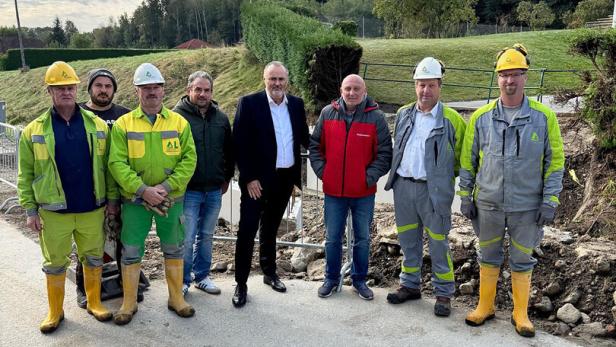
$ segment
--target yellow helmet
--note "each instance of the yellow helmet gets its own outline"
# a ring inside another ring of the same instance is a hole
[[[65,62],[61,61],[55,61],[47,70],[45,76],[45,82],[48,86],[71,85],[81,83],[74,69],[69,65]]]
[[[500,51],[497,56],[496,68],[496,72],[512,69],[525,69],[525,70],[529,68],[530,62],[527,56],[527,50],[522,44],[516,44],[512,47],[508,47]]]

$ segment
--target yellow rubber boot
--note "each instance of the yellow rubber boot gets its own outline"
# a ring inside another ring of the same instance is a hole
[[[90,267],[83,265],[84,279],[84,283],[87,299],[87,312],[95,317],[100,322],[111,320],[112,316],[111,312],[101,303],[101,281],[102,267]]]
[[[526,273],[516,272],[511,272],[513,300],[514,305],[511,323],[514,324],[516,332],[520,335],[526,337],[531,337],[535,336],[535,330],[531,321],[529,320],[527,312],[530,289],[531,277],[531,272]]]
[[[179,317],[190,317],[194,315],[195,311],[193,307],[186,303],[182,292],[183,276],[183,259],[171,259],[165,258],[165,271],[169,294],[168,306],[169,310],[175,311]]]
[[[45,334],[50,333],[56,330],[61,322],[64,318],[63,307],[65,288],[65,281],[66,273],[64,272],[61,274],[47,274],[46,277],[47,290],[49,309],[47,316],[40,326],[40,331]]]
[[[123,297],[123,302],[120,310],[115,313],[113,317],[114,323],[118,325],[124,325],[130,322],[134,314],[138,311],[137,300],[137,293],[140,274],[140,263],[133,264],[127,265],[122,264]]]
[[[486,320],[494,319],[495,315],[494,300],[495,300],[497,283],[499,275],[500,269],[499,267],[494,267],[480,266],[480,295],[478,304],[476,309],[468,314],[465,320],[466,324],[473,326],[479,326],[484,324]]]

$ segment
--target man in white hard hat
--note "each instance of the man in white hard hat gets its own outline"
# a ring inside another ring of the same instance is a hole
[[[442,85],[442,80],[445,69],[443,64],[435,58],[426,57],[414,69],[415,90],[417,101],[401,108],[397,114],[394,139],[395,143],[391,170],[385,189],[394,191],[395,218],[399,240],[404,256],[401,266],[399,289],[387,295],[387,302],[397,305],[408,300],[420,299],[421,274],[423,251],[423,237],[424,231],[428,234],[429,246],[432,269],[432,282],[436,299],[434,313],[438,316],[449,316],[451,311],[450,300],[455,292],[454,273],[447,237],[451,224],[451,206],[455,193],[454,181],[458,173],[460,154],[466,125],[461,116],[454,110],[444,105],[439,101]]]
[[[110,320],[112,315],[101,303],[100,295],[104,236],[103,223],[106,201],[117,201],[118,195],[114,182],[107,170],[108,146],[108,128],[105,122],[92,113],[81,108],[76,104],[77,86],[80,81],[74,69],[65,62],[57,61],[48,68],[45,75],[45,82],[53,103],[44,113],[33,121],[23,130],[19,143],[19,171],[17,184],[20,204],[27,212],[27,226],[39,234],[39,241],[44,260],[43,268],[46,278],[49,309],[47,317],[40,326],[41,333],[51,333],[57,329],[64,317],[63,308],[66,270],[69,265],[73,239],[77,247],[78,258],[83,263],[84,281],[88,312],[100,321]]]
[[[123,202],[121,240],[123,245],[122,256],[122,271],[124,299],[121,308],[114,316],[114,322],[119,325],[128,324],[137,310],[137,291],[141,261],[144,254],[145,240],[151,228],[153,218],[156,222],[156,230],[165,260],[165,273],[169,291],[168,308],[182,317],[190,317],[194,315],[194,309],[185,302],[182,292],[183,264],[183,197],[188,183],[196,167],[196,151],[189,124],[182,116],[164,107],[162,102],[164,94],[164,80],[159,70],[148,62],[139,66],[135,72],[133,81],[139,101],[139,107],[118,119],[113,126],[109,165],[110,170],[120,189]]]

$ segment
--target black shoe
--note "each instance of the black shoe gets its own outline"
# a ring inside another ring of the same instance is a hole
[[[447,317],[451,314],[451,309],[450,298],[445,297],[437,296],[434,308],[434,312],[436,316]]]
[[[415,288],[410,288],[400,285],[400,287],[394,292],[387,294],[387,301],[392,304],[399,304],[409,300],[416,300],[421,298],[421,293],[419,289]]]
[[[246,284],[237,284],[236,287],[232,301],[234,307],[239,308],[243,307],[246,304],[247,300],[247,288]]]
[[[275,291],[280,292],[286,292],[286,287],[282,281],[280,280],[278,276],[272,276],[264,275],[263,280],[264,283],[272,287]]]
[[[87,308],[87,297],[85,293],[78,288],[77,287],[76,294],[76,299],[77,303],[80,308],[85,309]]]

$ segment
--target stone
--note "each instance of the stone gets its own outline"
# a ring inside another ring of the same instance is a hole
[[[387,227],[382,227],[378,228],[377,235],[378,237],[383,238],[394,240],[398,240],[397,233],[397,229],[396,225],[391,225]]]
[[[616,291],[614,291],[613,294],[613,301],[616,305]]]
[[[554,334],[557,335],[562,336],[566,336],[570,331],[570,329],[568,325],[564,323],[560,322],[559,322],[556,330]]]
[[[569,303],[574,305],[578,303],[581,297],[582,293],[579,289],[575,289],[573,292],[569,293],[565,299],[564,298],[563,303]]]
[[[213,264],[210,270],[214,272],[221,272],[219,273],[226,272],[228,269],[228,264],[225,262],[215,262],[217,263]]]
[[[544,291],[548,296],[552,297],[556,296],[562,292],[562,289],[559,283],[558,282],[554,282],[550,284],[544,289]]]
[[[468,262],[466,262],[461,266],[460,271],[463,272],[470,272],[472,268],[472,264]]]
[[[320,280],[324,279],[325,263],[325,259],[322,258],[314,261],[310,262],[307,267],[307,273],[308,277],[312,280]]]
[[[570,232],[561,232],[559,239],[560,242],[566,245],[572,244],[574,242],[574,238],[572,237]]]
[[[579,334],[586,334],[592,336],[601,336],[605,335],[606,331],[606,330],[601,322],[592,322],[592,323],[577,325],[573,330],[574,333]]]
[[[387,247],[387,251],[390,255],[394,255],[395,256],[400,254],[400,247],[398,246],[392,245],[388,245]]]
[[[233,263],[229,264],[227,268],[227,272],[234,272],[235,270],[235,265],[236,264]]]
[[[534,305],[534,308],[539,311],[545,313],[551,313],[554,309],[554,307],[549,297],[545,296],[543,296],[540,302]]]
[[[374,279],[370,279],[366,281],[366,285],[370,287],[373,287],[375,285],[375,281]]]
[[[601,275],[605,275],[610,273],[611,266],[610,261],[602,257],[596,261],[595,265],[596,273]]]
[[[557,260],[554,265],[556,269],[562,269],[566,267],[566,262],[562,260]]]
[[[502,273],[503,280],[504,278],[505,280],[510,278],[511,276],[511,274],[507,271],[503,270]]]
[[[293,268],[290,261],[286,260],[278,260],[277,263],[277,267],[286,272],[293,272]]]
[[[468,282],[466,283],[464,283],[459,286],[460,293],[464,295],[472,295],[474,291],[473,284],[474,283]]]
[[[590,316],[585,313],[582,312],[581,314],[582,318],[582,323],[587,324],[591,322],[591,320]]]
[[[534,248],[534,252],[537,256],[541,258],[544,257],[544,253],[540,246],[538,246]]]
[[[616,323],[616,306],[613,306],[611,309],[611,312],[614,320]]]
[[[317,258],[317,250],[312,248],[296,247],[291,258],[291,264],[294,272],[303,272],[307,270],[308,264]],[[313,242],[309,238],[305,238],[303,242],[309,243]]]
[[[566,323],[571,324],[575,323],[580,320],[581,316],[581,312],[571,304],[567,303],[557,310],[557,318],[562,321]]]

